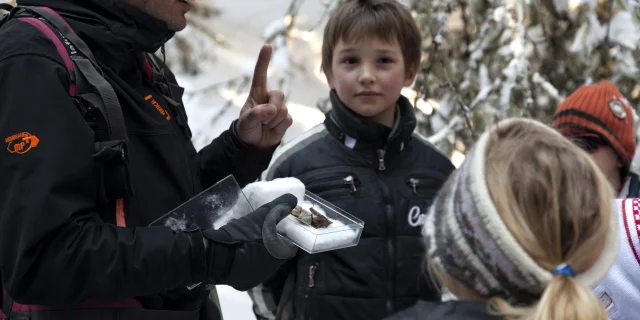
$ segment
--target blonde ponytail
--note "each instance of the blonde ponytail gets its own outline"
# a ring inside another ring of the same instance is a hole
[[[608,317],[603,305],[590,289],[585,287],[569,276],[563,275],[559,275],[554,277],[547,287],[537,304],[531,307],[514,307],[510,305],[505,301],[501,299],[492,299],[490,304],[493,314],[499,315],[509,320],[607,320]]]

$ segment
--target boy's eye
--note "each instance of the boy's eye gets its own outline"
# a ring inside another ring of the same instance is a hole
[[[353,57],[345,57],[347,58],[343,58],[343,63],[348,64],[353,64],[358,62],[357,58]]]
[[[394,61],[390,58],[386,57],[383,57],[379,59],[379,63],[383,63],[384,64],[393,62]]]

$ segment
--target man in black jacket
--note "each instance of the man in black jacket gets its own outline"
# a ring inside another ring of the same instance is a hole
[[[159,68],[167,79],[171,99],[143,74],[142,55],[157,50],[187,23],[184,17],[190,5],[184,0],[18,0],[18,5],[49,7],[62,16],[93,54],[106,79],[117,95],[127,129],[126,161],[130,193],[124,198],[110,199],[109,178],[94,148],[108,130],[101,115],[89,122],[87,105],[71,98],[69,91],[71,78],[54,44],[42,32],[18,19],[10,19],[0,29],[0,133],[8,145],[0,154],[0,271],[4,294],[2,308],[8,313],[36,312],[39,319],[111,319],[216,319],[220,314],[207,298],[207,284],[227,284],[243,291],[257,284],[284,261],[270,256],[262,242],[262,226],[268,214],[283,217],[296,205],[295,197],[286,195],[217,230],[192,230],[175,232],[165,227],[146,227],[152,222],[230,173],[243,186],[256,179],[267,166],[275,149],[292,120],[283,103],[283,93],[266,89],[266,76],[271,50],[267,45],[260,52],[249,97],[237,121],[198,153],[193,146],[179,87],[172,73],[161,62]],[[31,140],[30,148],[16,152],[15,142],[18,138]],[[39,310],[73,310],[63,314]],[[203,283],[190,290],[186,286]]]

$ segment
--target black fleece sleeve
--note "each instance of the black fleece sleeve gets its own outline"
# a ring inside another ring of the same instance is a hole
[[[90,222],[96,215],[95,208],[97,189],[92,161],[93,145],[93,133],[75,106],[68,92],[68,74],[64,67],[51,59],[34,55],[20,55],[0,61],[0,134],[6,146],[0,150],[0,264],[2,282],[8,293],[15,301],[25,304],[36,304],[57,307],[71,307],[86,299],[113,300],[162,292],[184,285],[206,280],[206,258],[200,232],[176,233],[166,227],[152,227],[132,229],[118,227],[114,225]]]
[[[206,188],[214,184],[226,176],[232,174],[240,186],[243,187],[259,178],[261,173],[266,169],[277,146],[266,149],[260,149],[246,145],[238,137],[236,131],[236,124],[237,120],[234,120],[229,129],[225,131],[199,152],[203,187]]]

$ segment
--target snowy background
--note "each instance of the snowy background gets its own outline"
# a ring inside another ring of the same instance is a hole
[[[227,47],[216,46],[212,48],[215,59],[209,64],[205,64],[202,71],[196,76],[179,76],[180,83],[187,91],[185,102],[190,124],[194,133],[194,143],[198,149],[202,147],[228,127],[231,121],[237,118],[239,111],[247,96],[247,89],[237,93],[238,81],[227,88],[221,88],[202,93],[203,89],[226,81],[252,75],[258,52],[265,41],[263,36],[269,27],[285,20],[285,14],[291,2],[290,0],[250,1],[227,1],[212,2],[223,13],[218,17],[211,20],[212,28],[216,33],[224,36]],[[269,72],[271,89],[276,89],[278,77],[284,72],[291,72],[287,106],[295,122],[285,136],[285,141],[305,131],[324,120],[323,114],[316,106],[317,101],[328,96],[328,89],[324,76],[320,73],[321,27],[314,31],[305,33],[304,39],[296,40],[291,49],[295,54],[288,57],[297,65],[294,69],[289,62],[279,58],[275,47]],[[302,5],[296,26],[314,25],[325,10],[321,1],[310,1]],[[232,101],[232,105],[227,105],[228,101]]]

